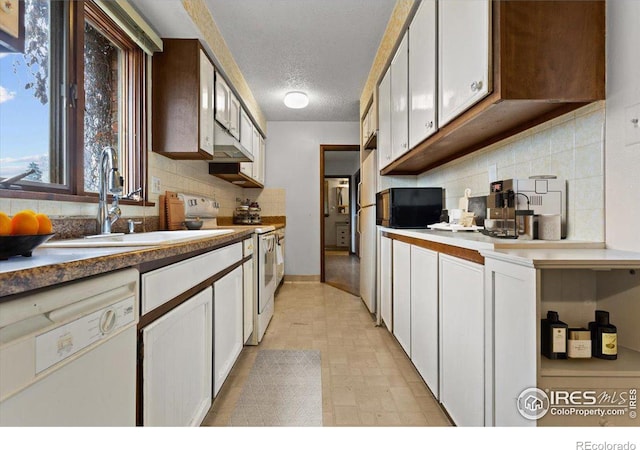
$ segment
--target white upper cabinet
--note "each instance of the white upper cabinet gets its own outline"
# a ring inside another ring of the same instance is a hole
[[[391,71],[389,68],[381,81],[378,90],[378,115],[379,123],[377,148],[378,166],[380,170],[392,162],[391,144]]]
[[[394,160],[408,151],[408,48],[408,37],[406,32],[391,63],[391,139],[392,159]]]
[[[253,143],[253,150],[254,160],[252,166],[252,178],[261,184],[264,184],[265,175],[265,145],[264,140],[258,131],[254,126]]]
[[[436,131],[437,127],[436,116],[436,104],[437,38],[436,27],[437,23],[436,8],[436,0],[423,0],[409,28],[409,149],[414,147]]]
[[[224,128],[229,129],[229,98],[231,94],[230,89],[222,77],[217,72],[215,75],[215,118]]]
[[[490,92],[490,12],[491,2],[487,0],[446,0],[438,3],[438,29],[439,39],[438,66],[439,70],[438,121],[439,128],[443,126],[484,97]]]
[[[224,80],[220,74],[216,72],[215,89],[215,119],[234,136],[239,142],[240,138],[240,125],[241,107],[238,99]]]
[[[203,51],[200,50],[200,107],[199,120],[200,124],[199,131],[199,140],[200,148],[209,154],[213,154],[214,134],[214,121],[213,117],[214,103],[214,66]]]
[[[245,149],[251,153],[253,153],[253,140],[254,128],[252,123],[248,115],[243,108],[241,109],[240,116],[240,143]]]
[[[229,100],[229,133],[233,136],[238,140],[240,140],[240,114],[241,108],[240,103],[237,97],[230,91]]]

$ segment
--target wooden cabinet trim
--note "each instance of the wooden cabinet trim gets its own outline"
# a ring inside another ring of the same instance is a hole
[[[385,237],[403,242],[423,248],[463,259],[472,262],[483,265],[485,260],[483,256],[476,250],[472,250],[447,244],[440,243],[406,236],[385,231],[383,231],[381,236]]]

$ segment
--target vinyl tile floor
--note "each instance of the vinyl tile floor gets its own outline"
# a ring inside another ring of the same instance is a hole
[[[260,345],[245,347],[203,422],[203,426],[228,426],[259,350],[266,349],[280,349],[319,350],[321,359],[322,415],[323,426],[449,426],[450,422],[398,343],[385,327],[377,327],[360,298],[326,284],[318,283],[285,283],[276,294],[274,316]]]

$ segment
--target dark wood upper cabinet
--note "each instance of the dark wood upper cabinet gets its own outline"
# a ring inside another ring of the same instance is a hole
[[[395,161],[381,170],[381,175],[394,175],[419,174],[511,136],[534,126],[598,100],[605,99],[605,1],[494,1],[491,7],[491,60],[492,90],[487,96],[456,117]]]
[[[197,39],[163,39],[163,51],[153,56],[152,88],[152,145],[153,151],[173,159],[213,159],[214,129],[214,67]]]

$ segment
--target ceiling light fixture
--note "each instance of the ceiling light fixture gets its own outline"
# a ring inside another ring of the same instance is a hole
[[[309,101],[308,96],[303,92],[297,91],[293,91],[287,93],[284,98],[284,104],[288,107],[294,109],[299,109],[304,108],[308,105]]]

